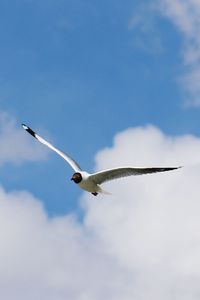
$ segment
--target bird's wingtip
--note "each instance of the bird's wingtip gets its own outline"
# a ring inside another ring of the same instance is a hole
[[[24,129],[30,134],[34,137],[36,138],[36,133],[29,127],[23,123],[21,124],[23,128]]]
[[[23,123],[21,124],[24,129],[27,130],[28,128],[28,126]]]

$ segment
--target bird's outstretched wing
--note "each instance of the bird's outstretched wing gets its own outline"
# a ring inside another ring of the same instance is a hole
[[[174,170],[179,168],[181,167],[166,167],[142,168],[137,168],[127,167],[123,167],[121,168],[111,169],[91,174],[89,178],[95,182],[97,184],[101,184],[107,181],[108,181],[119,178],[134,175],[139,175],[148,174],[152,173],[169,171]]]
[[[66,161],[68,162],[71,167],[75,170],[75,172],[81,171],[81,169],[79,165],[68,155],[58,149],[41,137],[31,129],[31,128],[24,124],[22,124],[22,127],[30,134],[40,142],[48,147],[52,150],[56,152],[59,155]]]

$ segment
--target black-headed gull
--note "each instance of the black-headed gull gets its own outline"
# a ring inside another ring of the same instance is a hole
[[[143,168],[123,167],[112,169],[110,169],[90,174],[89,172],[83,171],[76,161],[71,158],[68,154],[66,154],[55,147],[40,136],[29,127],[22,123],[22,127],[30,134],[40,142],[48,147],[59,155],[68,162],[70,166],[74,169],[75,173],[73,175],[71,179],[83,189],[91,193],[96,196],[100,193],[107,193],[99,186],[104,182],[123,177],[134,175],[139,175],[160,172],[175,170],[181,167],[159,167]]]

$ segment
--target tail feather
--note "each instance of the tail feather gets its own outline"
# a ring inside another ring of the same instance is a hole
[[[99,191],[97,192],[107,195],[111,195],[113,194],[109,192],[104,190],[100,187],[99,186]]]

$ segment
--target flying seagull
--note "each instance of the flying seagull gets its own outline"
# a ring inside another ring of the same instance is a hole
[[[24,124],[21,126],[30,134],[41,143],[45,145],[49,148],[54,151],[64,159],[72,168],[75,172],[71,178],[75,183],[79,185],[79,187],[87,191],[96,196],[100,193],[107,193],[102,189],[100,185],[105,182],[119,178],[134,175],[140,175],[152,173],[169,171],[174,170],[181,167],[159,167],[143,168],[123,167],[105,170],[91,174],[87,172],[82,170],[75,160],[73,159],[67,154],[61,151],[55,147],[31,129],[31,128]]]

